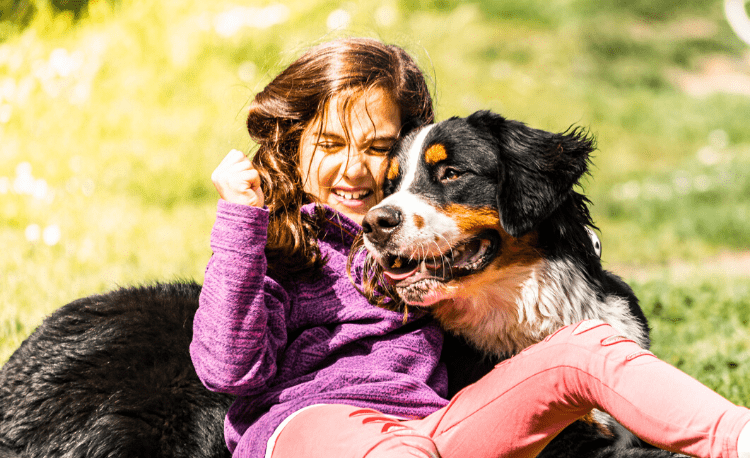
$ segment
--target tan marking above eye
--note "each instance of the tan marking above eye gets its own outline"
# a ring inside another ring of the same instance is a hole
[[[486,207],[472,207],[455,204],[451,204],[444,208],[444,213],[449,215],[456,223],[457,228],[465,233],[475,232],[479,228],[500,228],[500,221],[498,211],[494,209]]]
[[[429,164],[436,164],[441,161],[447,159],[447,153],[444,145],[440,144],[433,144],[424,153],[425,157],[425,161]]]
[[[387,179],[392,180],[393,180],[398,176],[399,172],[399,165],[398,160],[394,158],[390,163],[387,173]]]

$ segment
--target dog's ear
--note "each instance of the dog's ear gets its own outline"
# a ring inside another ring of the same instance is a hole
[[[531,128],[520,122],[508,120],[497,114],[487,111],[479,111],[466,118],[469,124],[489,134],[495,139],[497,146],[499,182],[497,199],[502,224],[505,230],[514,237],[520,237],[532,229],[554,211],[568,196],[573,187],[588,169],[589,155],[595,148],[594,141],[587,132],[579,128],[574,128],[562,133],[553,133]]]

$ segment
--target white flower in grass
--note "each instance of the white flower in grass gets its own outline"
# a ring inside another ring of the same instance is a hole
[[[614,186],[612,193],[613,197],[618,200],[634,200],[640,197],[641,191],[641,187],[638,181],[632,180],[625,183]]]
[[[326,25],[329,30],[335,30],[344,29],[348,27],[351,20],[351,15],[346,11],[342,9],[338,9],[330,13],[327,19]]]
[[[21,162],[16,168],[16,177],[13,182],[13,190],[16,194],[27,195],[33,194],[35,187],[36,181],[31,174],[31,165],[27,162]]]
[[[20,163],[16,166],[16,174],[19,176],[26,175],[30,176],[31,174],[32,167],[30,163],[25,161]]]
[[[82,67],[84,59],[83,53],[79,50],[69,53],[65,48],[57,48],[50,54],[49,64],[52,70],[60,77],[65,78],[76,72]]]
[[[722,158],[722,154],[718,151],[712,146],[706,146],[698,150],[696,154],[697,159],[703,164],[709,166],[715,165],[720,162]]]
[[[11,101],[15,99],[15,94],[17,90],[17,84],[14,78],[10,77],[5,77],[0,83],[0,101],[4,100]]]
[[[288,6],[280,4],[274,4],[263,8],[253,7],[234,7],[219,14],[214,19],[214,30],[221,36],[229,38],[235,35],[244,27],[249,27],[259,29],[265,29],[270,27],[287,21],[290,14]]]
[[[214,24],[214,29],[216,33],[223,37],[229,37],[233,36],[242,28],[243,24],[242,9],[238,7],[221,13],[215,17]]]
[[[44,230],[42,234],[42,238],[45,244],[49,246],[53,246],[57,244],[61,239],[61,232],[60,228],[57,224],[48,225]]]
[[[25,232],[25,236],[28,242],[33,242],[39,240],[41,233],[41,227],[37,224],[31,224],[26,227]]]
[[[12,105],[8,104],[0,104],[0,123],[4,124],[9,122],[11,117],[13,108]]]
[[[49,187],[45,179],[37,179],[33,181],[33,187],[31,191],[31,195],[35,198],[40,200],[44,200],[48,195]]]

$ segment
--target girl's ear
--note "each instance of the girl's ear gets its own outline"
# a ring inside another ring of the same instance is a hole
[[[479,111],[466,118],[469,124],[490,134],[496,141],[498,180],[497,203],[503,228],[514,237],[519,237],[531,230],[552,213],[567,197],[582,175],[587,172],[590,153],[595,149],[594,140],[582,129],[574,128],[562,133],[553,133],[531,128],[520,122],[507,120],[500,115],[487,111]]]

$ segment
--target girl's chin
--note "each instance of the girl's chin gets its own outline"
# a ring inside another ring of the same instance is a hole
[[[346,207],[339,206],[335,207],[338,212],[345,215],[354,221],[361,225],[368,208],[363,206],[361,209],[354,209]]]
[[[341,201],[335,202],[332,206],[334,209],[348,217],[359,224],[361,224],[364,217],[367,212],[374,204],[370,204],[367,200],[363,201],[356,201],[348,200],[346,201]]]

